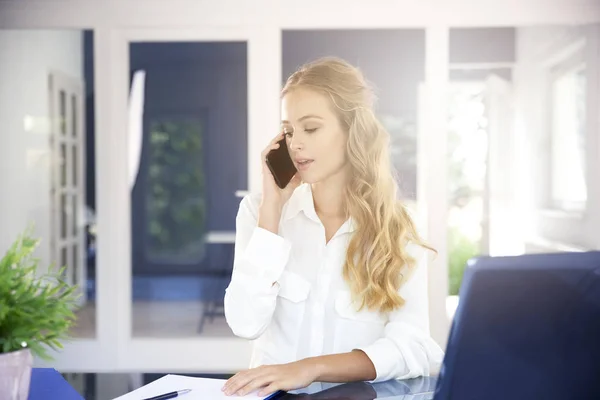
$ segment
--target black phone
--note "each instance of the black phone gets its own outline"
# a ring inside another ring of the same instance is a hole
[[[274,178],[277,185],[282,189],[286,187],[297,172],[295,165],[289,154],[285,137],[279,141],[279,148],[271,150],[266,157],[266,163]]]

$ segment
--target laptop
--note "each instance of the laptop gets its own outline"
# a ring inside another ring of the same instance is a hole
[[[576,253],[537,254],[506,257],[482,257],[471,260],[465,272],[460,294],[460,302],[451,328],[445,356],[435,389],[434,400],[529,400],[600,399],[600,251]]]

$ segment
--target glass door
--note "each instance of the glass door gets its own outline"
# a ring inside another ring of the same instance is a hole
[[[170,42],[131,42],[129,46],[130,66],[130,157],[137,157],[137,171],[131,171],[132,317],[132,336],[136,338],[193,338],[198,336],[233,337],[224,318],[222,303],[225,289],[229,282],[233,261],[235,218],[240,199],[236,197],[236,191],[247,189],[247,44],[242,41],[205,42],[201,41]]]
[[[242,194],[252,190],[252,181],[261,182],[251,174],[258,171],[249,156],[250,149],[262,148],[277,126],[278,106],[277,85],[268,81],[279,82],[278,74],[261,65],[270,61],[259,57],[275,36],[237,27],[163,30],[132,29],[123,31],[115,44],[120,59],[118,87],[123,87],[113,108],[121,137],[113,136],[113,150],[118,153],[119,173],[114,175],[119,193],[113,213],[128,217],[123,221],[114,222],[123,226],[123,241],[113,240],[113,250],[118,256],[118,262],[111,271],[111,285],[115,298],[105,300],[115,316],[111,330],[119,340],[119,368],[138,371],[203,373],[232,372],[247,367],[250,357],[250,343],[233,335],[224,317],[223,298],[232,273],[235,238],[235,221]],[[251,82],[264,82],[260,87]]]

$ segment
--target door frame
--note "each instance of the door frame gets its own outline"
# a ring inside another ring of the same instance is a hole
[[[256,156],[271,138],[278,126],[281,65],[281,45],[279,29],[238,27],[232,28],[201,27],[197,28],[169,29],[126,28],[113,33],[111,47],[113,55],[111,82],[113,92],[110,100],[111,124],[98,148],[103,153],[112,155],[112,161],[104,173],[111,177],[104,190],[111,199],[110,215],[105,215],[98,221],[125,221],[119,224],[119,232],[109,236],[105,245],[113,250],[115,267],[110,270],[106,279],[98,280],[98,292],[111,293],[111,298],[102,298],[105,309],[111,309],[110,323],[106,314],[98,314],[100,325],[107,327],[109,322],[112,326],[110,335],[115,338],[118,345],[117,358],[117,369],[152,371],[196,370],[226,373],[246,368],[249,364],[251,349],[250,342],[240,338],[197,337],[189,338],[135,338],[132,334],[131,199],[128,174],[124,173],[128,167],[128,134],[127,130],[129,83],[129,44],[135,42],[213,42],[242,41],[247,43],[248,151],[248,187],[239,189],[254,192],[260,188],[260,161]]]
[[[52,233],[50,237],[51,259],[56,268],[65,268],[66,280],[68,284],[77,286],[76,292],[78,296],[77,307],[86,305],[87,298],[86,223],[86,181],[84,161],[86,147],[84,98],[85,94],[85,85],[82,80],[67,75],[60,71],[52,70],[48,76],[49,109],[50,119],[51,187],[51,219]],[[65,92],[65,129],[61,132],[61,92]],[[63,239],[60,220],[67,220]],[[61,163],[65,163],[63,178],[61,171]],[[61,145],[65,150],[64,159],[61,153]],[[61,195],[65,195],[65,201],[61,202]],[[76,129],[76,137],[72,131]],[[76,249],[76,254],[71,250]]]

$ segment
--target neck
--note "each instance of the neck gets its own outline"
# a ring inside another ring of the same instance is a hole
[[[345,203],[344,199],[345,195],[345,190],[347,182],[346,175],[343,173],[333,176],[322,182],[316,183],[311,185],[315,210],[319,216],[335,218],[346,218]]]

